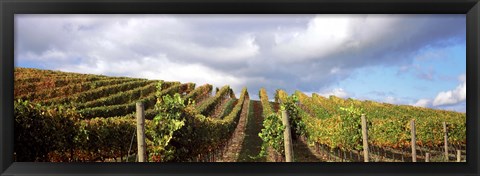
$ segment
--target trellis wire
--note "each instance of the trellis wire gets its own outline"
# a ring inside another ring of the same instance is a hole
[[[393,148],[376,146],[369,142],[369,160],[372,162],[412,162],[412,152],[411,147],[403,146],[405,147]],[[347,151],[338,149],[339,148],[332,149],[328,146],[318,143],[314,143],[314,151],[323,156],[330,162],[363,162],[363,152],[354,150]],[[425,162],[427,153],[429,153],[430,157],[430,162],[444,162],[444,146],[443,141],[441,144],[429,145],[417,145],[416,148],[417,158],[417,162]],[[457,150],[460,150],[461,154],[461,163],[466,161],[466,144],[452,144],[448,143],[449,162],[453,162],[457,161]]]

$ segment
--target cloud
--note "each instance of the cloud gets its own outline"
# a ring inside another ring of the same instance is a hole
[[[349,77],[357,69],[369,66],[384,65],[410,65],[420,50],[425,47],[440,49],[452,44],[465,43],[465,15],[276,15],[93,15],[31,15],[23,14],[15,16],[15,57],[16,63],[30,63],[45,65],[45,68],[110,75],[130,76],[190,82],[219,84],[219,86],[228,84],[234,86],[235,93],[247,85],[253,98],[260,87],[265,87],[271,96],[275,89],[283,89],[290,93],[296,90],[311,92],[327,88]],[[333,89],[330,93],[342,96],[349,96],[343,89]],[[429,78],[428,74],[422,76]]]
[[[348,18],[343,18],[339,16],[328,15],[328,16],[317,17],[312,19],[309,23],[307,28],[299,33],[298,31],[292,32],[279,32],[275,33],[275,37],[276,45],[273,49],[273,54],[279,57],[284,62],[292,61],[293,56],[299,60],[323,58],[327,56],[331,53],[337,51],[344,42],[349,39],[350,25],[351,20]],[[328,45],[324,44],[328,43]]]
[[[424,98],[419,99],[414,103],[410,103],[410,105],[414,106],[431,108],[448,110],[460,112],[465,112],[466,110],[466,76],[467,75],[463,74],[459,76],[458,75],[457,79],[460,84],[454,89],[437,93],[436,97],[432,99]]]
[[[426,107],[430,106],[431,100],[427,99],[420,99],[415,103],[411,105],[421,107]]]
[[[426,68],[419,65],[402,65],[404,66],[400,66],[397,72],[397,76],[410,72],[417,78],[422,80],[433,81],[439,77],[442,78],[441,76],[438,76],[436,72],[433,68],[429,67]]]
[[[393,104],[397,104],[400,100],[399,99],[392,96],[387,96],[383,101],[383,102]]]
[[[274,55],[278,56],[282,61],[289,62],[294,62],[310,60],[322,61],[331,60],[335,58],[345,61],[349,60],[353,65],[362,64],[354,61],[361,57],[363,62],[370,64],[374,61],[380,63],[403,62],[407,62],[411,59],[397,59],[406,56],[413,56],[417,51],[426,46],[431,47],[440,46],[453,40],[462,38],[464,28],[457,26],[453,27],[445,26],[445,23],[456,24],[460,25],[464,21],[453,18],[433,16],[385,15],[318,15],[309,22],[306,29],[299,31],[276,34],[284,38],[281,42],[277,42],[277,46],[273,50]],[[435,28],[434,26],[443,28],[430,33],[429,30]],[[438,40],[440,34],[448,37]]]
[[[452,111],[462,112],[465,113],[466,111],[466,101],[465,101],[452,105],[446,105],[437,107],[438,109],[442,109]]]
[[[461,82],[455,89],[441,92],[436,96],[433,102],[433,106],[452,105],[454,105],[462,102],[466,100],[466,82],[465,75],[463,75],[458,78]]]
[[[68,54],[63,52],[56,49],[51,49],[42,52],[38,54],[30,52],[28,52],[24,55],[22,56],[28,60],[41,61],[47,60],[54,61],[64,61],[69,60],[70,56]]]
[[[211,84],[218,87],[222,87],[227,82],[229,82],[231,87],[233,87],[237,90],[241,90],[245,80],[241,77],[236,77],[232,75],[226,75],[203,65],[194,63],[190,64],[181,64],[168,61],[170,60],[164,55],[160,55],[156,57],[146,57],[141,59],[115,62],[113,63],[104,62],[103,60],[99,60],[92,65],[86,64],[73,65],[68,67],[60,67],[56,69],[71,72],[81,72],[97,74],[105,74],[123,76],[125,72],[131,73],[130,76],[135,77],[141,77],[149,79],[172,81],[182,80],[182,82],[192,82],[198,85]]]
[[[337,97],[343,98],[347,98],[349,95],[344,89],[340,88],[336,88],[330,91],[318,93],[321,95],[325,97],[327,97],[331,95],[333,95]]]

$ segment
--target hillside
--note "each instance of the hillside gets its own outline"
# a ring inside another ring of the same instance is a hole
[[[15,141],[20,147],[15,148],[17,161],[109,161],[118,160],[125,161],[136,152],[136,144],[132,143],[135,132],[135,114],[137,102],[143,102],[145,109],[147,140],[150,161],[266,161],[282,161],[282,150],[276,146],[281,146],[282,136],[268,136],[279,132],[265,133],[261,130],[272,130],[280,121],[268,116],[279,113],[280,106],[287,106],[295,134],[294,151],[299,161],[359,161],[361,145],[360,115],[365,114],[369,122],[369,145],[371,145],[372,160],[381,161],[403,161],[409,157],[408,150],[410,143],[410,120],[415,119],[418,150],[420,154],[429,153],[441,162],[442,148],[444,143],[443,122],[447,123],[449,132],[448,144],[453,155],[456,150],[465,150],[466,140],[466,115],[461,113],[417,107],[338,98],[333,96],[327,98],[316,94],[310,96],[298,91],[291,95],[279,89],[275,95],[275,102],[269,102],[264,89],[260,90],[260,101],[251,101],[246,87],[242,91],[240,97],[236,97],[232,89],[227,85],[219,89],[212,96],[213,86],[208,84],[199,86],[194,83],[166,82],[159,80],[72,73],[25,68],[15,68],[14,87],[16,128]],[[257,156],[261,150],[266,151],[267,155]],[[38,150],[32,151],[32,146],[39,146]],[[265,134],[260,139],[258,133]],[[167,145],[163,145],[165,135]],[[286,104],[292,100],[297,103]]]

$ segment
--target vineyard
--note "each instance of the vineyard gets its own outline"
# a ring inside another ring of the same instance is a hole
[[[136,162],[139,158],[137,144],[137,106],[140,101],[143,108],[146,161],[151,162],[256,162],[260,161],[279,162],[286,161],[285,127],[282,117],[287,114],[291,132],[294,162],[364,162],[366,157],[369,162],[425,162],[466,161],[466,114],[462,113],[409,106],[345,99],[332,96],[324,97],[317,94],[307,95],[299,91],[290,94],[280,89],[274,93],[274,101],[270,101],[266,90],[262,88],[258,91],[259,100],[251,100],[247,88],[241,90],[240,97],[236,97],[231,87],[227,85],[214,89],[213,85],[164,81],[124,77],[116,77],[24,68],[14,68],[15,161],[80,162]]]

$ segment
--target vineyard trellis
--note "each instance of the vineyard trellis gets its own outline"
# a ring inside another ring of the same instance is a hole
[[[320,152],[334,161],[352,161],[357,162],[364,161],[363,158],[361,130],[361,110],[353,108],[352,103],[356,107],[366,108],[374,102],[368,101],[362,102],[355,100],[345,100],[332,96],[328,99],[314,94],[311,98],[298,91],[294,93],[300,98],[300,111],[299,115],[303,117],[307,123],[306,136],[303,138],[314,145],[315,150]],[[422,118],[421,113],[416,117],[411,117],[417,125],[416,144],[417,161],[424,162],[426,153],[429,153],[430,162],[457,161],[456,155],[459,150],[461,155],[460,161],[465,161],[465,114],[443,111],[439,111],[442,117],[434,119]],[[376,111],[362,111],[366,114],[368,121],[368,133],[369,139],[368,143],[370,156],[368,157],[370,161],[379,162],[383,161],[390,162],[409,162],[413,161],[411,144],[409,136],[412,136],[409,118],[385,118],[381,116],[387,114],[378,111],[382,110],[392,112],[392,110],[384,107],[375,109]],[[445,120],[445,123],[449,125],[448,129],[451,133],[447,140],[442,140],[446,134],[442,128],[442,123],[441,119]],[[337,128],[318,129],[319,125],[328,126],[328,122]],[[448,150],[448,160],[441,154],[446,152],[443,148],[446,143]],[[346,111],[349,113],[338,117],[335,113],[343,113]],[[383,105],[392,108],[399,108],[399,106]],[[355,122],[350,121],[349,116],[354,117]],[[417,108],[423,111],[434,111],[421,108]],[[397,138],[389,139],[393,135],[398,136]],[[321,109],[311,104],[320,105]],[[346,132],[349,135],[341,135]],[[334,138],[338,136],[342,136],[342,138]],[[414,107],[402,107],[401,108],[412,108]],[[378,115],[371,112],[377,113],[381,115]]]
[[[137,102],[142,102],[144,106],[147,157],[149,161],[217,161],[221,159],[232,139],[242,113],[247,114],[250,101],[247,89],[242,89],[240,97],[236,98],[232,89],[227,85],[218,89],[213,94],[213,86],[208,84],[196,87],[195,83],[185,83],[122,77],[116,77],[16,68],[15,73],[15,144],[15,161],[128,161],[137,150],[137,145],[132,140],[136,126],[135,111]],[[334,96],[325,97],[315,94],[308,96],[299,90],[290,95],[282,90],[275,91],[275,101],[271,102],[268,98],[266,90],[262,88],[259,92],[263,115],[263,128],[259,136],[263,141],[262,150],[258,157],[267,156],[268,161],[285,161],[284,126],[280,118],[282,110],[288,113],[292,139],[309,144],[308,149],[322,157],[323,161],[344,162],[413,162],[441,162],[466,161],[466,115],[461,113],[408,106],[338,98]],[[159,139],[166,136],[169,140],[160,148],[154,146],[160,146]],[[168,130],[163,130],[170,121],[173,126]],[[415,160],[411,157],[416,154]],[[177,113],[181,115],[171,116]]]

